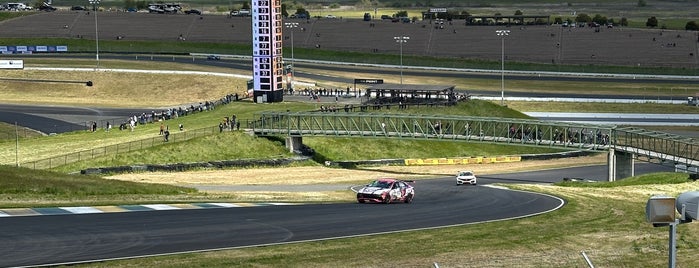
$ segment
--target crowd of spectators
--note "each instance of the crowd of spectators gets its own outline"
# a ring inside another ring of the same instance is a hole
[[[239,100],[239,96],[237,93],[227,95],[216,101],[205,101],[197,104],[193,104],[170,108],[157,111],[146,112],[130,116],[119,123],[119,130],[126,130],[128,129],[132,131],[139,125],[143,125],[158,122],[162,122],[197,113],[214,110],[217,105],[224,105]],[[105,131],[109,131],[113,123],[109,121],[105,121],[103,125]],[[97,128],[97,122],[91,122],[88,127],[89,130],[94,132]],[[180,123],[178,127],[180,131],[184,131],[184,126]],[[165,127],[169,132],[169,127],[165,123]],[[161,136],[164,132],[161,126]]]

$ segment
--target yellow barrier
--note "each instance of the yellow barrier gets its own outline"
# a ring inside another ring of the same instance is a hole
[[[521,156],[499,156],[497,157],[479,157],[457,158],[438,158],[416,159],[405,159],[404,162],[406,166],[415,165],[452,165],[475,164],[502,163],[515,162],[521,161]]]

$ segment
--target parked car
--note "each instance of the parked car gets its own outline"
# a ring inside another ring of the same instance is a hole
[[[40,11],[50,12],[55,11],[58,9],[46,3],[43,3],[39,8]]]
[[[409,203],[413,200],[415,193],[414,187],[409,183],[414,183],[414,181],[406,181],[390,178],[383,178],[374,181],[361,188],[357,193],[357,201],[360,203],[370,202],[387,204],[396,201],[400,201],[405,203]]]
[[[220,56],[216,55],[208,55],[207,58],[207,60],[220,60]]]
[[[471,171],[459,171],[456,176],[456,185],[468,184],[472,185],[476,185],[477,183],[477,178],[475,174]]]
[[[393,18],[392,16],[386,15],[381,15],[380,19],[381,18],[383,20],[392,20]]]
[[[335,15],[329,14],[325,16],[326,18],[331,19],[336,19],[337,17]]]
[[[202,12],[196,9],[188,9],[190,10],[185,10],[184,13],[187,14],[191,14],[202,15]]]
[[[83,6],[73,6],[72,5],[71,10],[76,11],[80,11],[85,10],[87,9]]]

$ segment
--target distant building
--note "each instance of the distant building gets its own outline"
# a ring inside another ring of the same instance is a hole
[[[279,102],[283,101],[283,77],[282,40],[282,29],[281,0],[252,0],[252,7],[253,62],[253,97],[255,102]]]

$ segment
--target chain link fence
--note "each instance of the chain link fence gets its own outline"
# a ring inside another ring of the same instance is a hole
[[[167,142],[178,142],[206,136],[213,135],[220,132],[219,126],[214,126],[197,129],[171,133],[166,141],[164,135],[133,141],[90,149],[29,162],[22,163],[21,166],[34,169],[48,169],[76,162],[86,160],[107,156],[112,156],[127,152],[134,151],[161,145]]]

